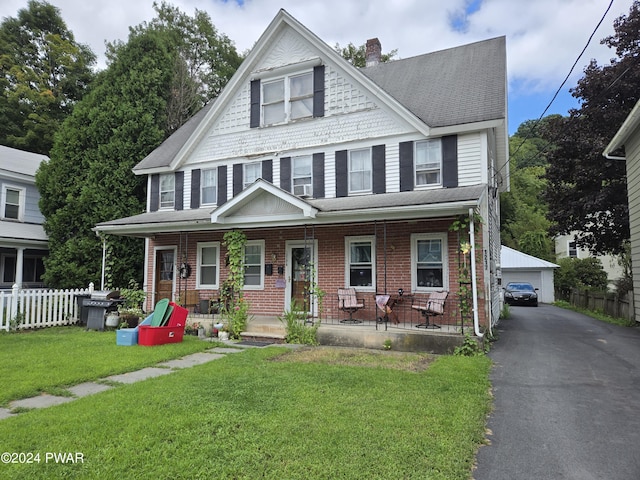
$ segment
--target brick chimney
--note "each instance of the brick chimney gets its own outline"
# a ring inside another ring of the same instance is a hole
[[[381,59],[381,44],[378,38],[375,38],[367,40],[366,45],[365,53],[366,67],[374,66],[380,63]]]

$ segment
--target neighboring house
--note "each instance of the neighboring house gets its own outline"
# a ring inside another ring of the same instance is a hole
[[[337,317],[337,288],[352,287],[367,301],[359,315],[375,319],[374,293],[402,289],[421,298],[439,289],[450,291],[452,312],[456,309],[460,258],[458,233],[449,230],[453,222],[476,211],[484,221],[475,225],[477,269],[476,282],[478,323],[497,322],[501,306],[496,271],[500,252],[499,229],[499,192],[508,189],[506,98],[506,45],[503,37],[382,64],[380,42],[376,39],[367,42],[367,68],[357,69],[287,13],[281,9],[217,100],[204,108],[134,168],[134,174],[148,176],[148,212],[135,216],[102,223],[95,228],[102,233],[146,238],[146,284],[149,306],[162,297],[178,298],[183,289],[199,292],[200,298],[216,297],[227,274],[223,233],[237,228],[247,233],[245,294],[255,315],[281,315],[305,290],[310,261],[317,276],[318,287],[325,291],[324,315]],[[179,267],[189,263],[191,274]]]
[[[570,234],[557,236],[555,240],[555,248],[556,258],[559,259],[568,257],[582,259],[593,257],[599,259],[602,265],[603,269],[607,274],[609,288],[615,288],[615,281],[621,279],[624,275],[623,268],[619,265],[617,256],[609,255],[593,255],[587,248],[577,248],[575,238],[576,232]]]
[[[603,153],[606,158],[626,161],[626,170],[629,210],[630,236],[634,305],[640,305],[640,101],[634,107]],[[635,320],[640,322],[640,308],[635,308]],[[623,151],[625,156],[620,156]]]
[[[560,266],[544,260],[518,251],[506,246],[501,246],[501,257],[502,287],[506,286],[510,282],[528,282],[538,289],[538,297],[540,302],[545,303],[552,303],[555,301],[554,286],[554,269]]]
[[[48,161],[48,156],[31,153],[0,145],[0,183],[1,193],[0,208],[0,288],[5,289],[10,288],[15,284],[24,287],[42,287],[43,258],[48,252],[48,240],[43,227],[44,218],[39,209],[39,193],[35,185],[35,174],[42,161]]]

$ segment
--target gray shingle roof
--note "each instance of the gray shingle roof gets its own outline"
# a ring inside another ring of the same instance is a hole
[[[23,175],[34,176],[42,161],[50,160],[46,155],[28,152],[5,146],[0,145],[0,170]]]
[[[483,41],[369,67],[361,70],[368,77],[407,108],[430,127],[439,127],[506,118],[506,41],[504,36]]]

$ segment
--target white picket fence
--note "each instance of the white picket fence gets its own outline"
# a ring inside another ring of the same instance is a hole
[[[86,289],[65,290],[21,289],[15,284],[11,291],[0,291],[0,330],[23,329],[28,329],[55,326],[76,324],[79,319],[79,312],[77,295],[86,295],[91,293],[93,285]]]

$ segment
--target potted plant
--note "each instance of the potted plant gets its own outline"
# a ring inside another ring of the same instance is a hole
[[[218,339],[224,341],[229,340],[229,330],[227,325],[225,324],[224,323],[220,329],[218,329]]]
[[[133,280],[129,280],[129,287],[120,290],[120,294],[124,301],[118,308],[120,318],[120,322],[126,322],[130,328],[135,328],[138,324],[140,320],[144,315],[142,308],[143,303],[145,299],[145,294],[144,290],[140,289],[138,283]]]

